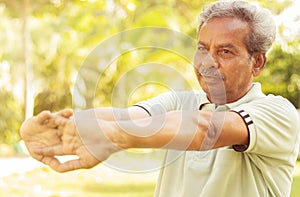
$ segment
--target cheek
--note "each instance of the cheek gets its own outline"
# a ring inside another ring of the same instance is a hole
[[[227,74],[231,75],[235,77],[244,76],[246,76],[252,73],[251,62],[249,62],[249,60],[245,58],[239,58],[239,60],[238,61],[237,58],[232,61],[226,62],[224,62],[223,67],[223,68]]]
[[[194,68],[194,72],[199,83],[201,84],[203,80],[203,78],[199,73],[197,68]]]
[[[197,50],[194,55],[194,69],[198,68],[200,63],[200,57],[198,53],[197,54]]]
[[[236,77],[240,75],[240,70],[236,67],[223,65],[221,69],[220,69],[226,81],[230,81],[235,79]]]
[[[226,80],[227,85],[234,86],[239,86],[240,83],[241,85],[250,82],[248,81],[252,79],[252,71],[249,64],[245,63],[246,62],[238,61],[240,62],[236,62],[229,65],[223,65],[222,68],[222,72],[225,77],[225,82]]]
[[[207,89],[205,81],[203,77],[199,74],[198,69],[194,67],[194,71],[199,84],[204,91],[208,90]]]
[[[236,67],[236,68],[231,70],[227,77],[229,77],[228,80],[232,87],[236,87],[247,86],[252,80],[252,73],[251,69],[248,68],[250,67],[244,67],[241,65],[240,67]]]

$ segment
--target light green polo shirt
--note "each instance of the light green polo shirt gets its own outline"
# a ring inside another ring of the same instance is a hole
[[[137,105],[145,109],[153,116],[174,110],[196,110],[200,109],[206,111],[225,111],[232,110],[241,113],[248,125],[249,136],[250,142],[248,148],[240,152],[232,147],[226,147],[205,151],[182,151],[168,150],[164,159],[156,187],[155,196],[164,197],[262,197],[270,196],[275,197],[289,197],[293,172],[299,149],[299,130],[300,124],[297,112],[293,105],[287,100],[279,96],[269,95],[262,94],[260,83],[254,83],[250,91],[242,98],[236,102],[217,107],[213,104],[209,103],[204,92],[172,92],[166,93],[149,100],[138,103]]]

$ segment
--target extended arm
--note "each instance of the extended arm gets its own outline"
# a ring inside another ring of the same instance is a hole
[[[120,147],[125,149],[130,148],[162,148],[182,150],[204,150],[233,145],[248,145],[248,133],[246,125],[240,116],[233,112],[213,112],[215,113],[196,111],[173,111],[160,116],[150,117],[133,121],[121,121],[105,123],[99,119],[99,125],[113,143]]]
[[[152,117],[146,117],[133,120],[107,121],[94,117],[85,111],[74,113],[74,119],[67,119],[60,115],[51,115],[41,118],[41,114],[24,124],[21,131],[24,140],[32,155],[37,159],[48,165],[57,171],[62,172],[83,168],[90,168],[105,160],[112,154],[122,149],[135,148],[161,148],[181,150],[204,150],[238,144],[248,144],[248,134],[247,129],[241,117],[233,112],[217,112],[213,113],[197,111],[175,111]],[[65,163],[60,163],[55,157],[61,155],[77,155],[78,159],[72,160]],[[90,113],[95,113],[91,110]]]

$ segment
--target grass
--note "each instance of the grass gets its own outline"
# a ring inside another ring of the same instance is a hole
[[[47,168],[40,168],[24,174],[16,174],[0,179],[0,196],[19,197],[83,197],[81,196],[90,197],[97,197],[141,197],[139,196],[149,197],[153,196],[155,186],[155,182],[115,182],[117,183],[107,182],[94,174],[94,170],[90,172],[86,171],[82,171],[60,174],[55,173]]]
[[[81,196],[90,197],[141,197],[139,196],[148,197],[153,196],[155,186],[155,182],[146,180],[143,181],[143,175],[139,173],[138,177],[142,177],[138,180],[133,180],[129,178],[128,181],[119,181],[117,176],[115,182],[107,181],[105,176],[104,176],[95,170],[76,171],[69,173],[59,174],[52,171],[48,168],[39,168],[23,174],[14,174],[0,179],[0,196],[19,197],[83,197]],[[291,194],[291,197],[300,197],[300,175],[294,176]]]
[[[294,197],[299,197],[300,195],[300,175],[296,175],[298,176],[294,176],[292,187],[291,195],[289,196]]]

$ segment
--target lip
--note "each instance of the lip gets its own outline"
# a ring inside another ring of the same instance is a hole
[[[219,76],[213,75],[204,75],[200,73],[200,75],[206,79],[212,79],[219,80],[223,80],[223,77],[218,75]]]
[[[221,85],[222,83],[223,85],[223,80],[221,78],[211,77],[204,77],[204,80],[206,84],[207,85],[211,87],[216,87],[217,85],[217,87]]]
[[[222,83],[223,85],[224,81],[222,77],[223,76],[207,75],[201,75],[201,76],[203,79],[206,85],[210,86],[211,87],[219,87]]]

